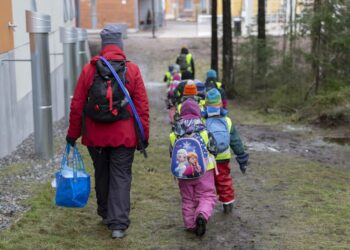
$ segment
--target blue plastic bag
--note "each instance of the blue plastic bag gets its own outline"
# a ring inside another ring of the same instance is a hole
[[[90,177],[86,170],[80,154],[77,147],[73,147],[73,156],[71,160],[69,160],[70,149],[71,145],[67,144],[66,149],[61,162],[60,170],[55,174],[56,180],[56,190],[55,201],[57,206],[67,207],[74,208],[80,208],[84,207],[87,203],[90,193]]]

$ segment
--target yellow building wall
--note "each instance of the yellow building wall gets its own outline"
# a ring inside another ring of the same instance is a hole
[[[221,16],[223,12],[222,1],[223,0],[218,0],[217,3],[217,15],[220,16]]]
[[[241,16],[242,10],[243,0],[235,0],[231,1],[231,12],[233,17],[237,17]]]
[[[241,16],[241,13],[243,4],[243,0],[231,0],[231,12],[232,16],[237,17],[237,16]],[[217,15],[220,16],[221,16],[223,12],[222,1],[223,0],[218,0],[217,3]]]
[[[267,3],[267,15],[272,15],[278,13],[278,12],[281,8],[281,0],[268,0]]]
[[[278,12],[282,7],[282,1],[280,0],[267,0],[266,13],[268,15],[273,15],[278,13]],[[253,11],[253,16],[257,16],[258,12],[258,0],[254,0],[253,4],[252,13]]]
[[[266,13],[268,15],[273,15],[278,13],[282,8],[282,0],[267,0],[267,4]],[[232,16],[236,17],[237,16],[241,16],[242,8],[244,3],[243,1],[245,0],[231,0],[231,10]],[[252,13],[253,16],[257,16],[258,12],[258,0],[253,0]],[[222,2],[222,0],[218,0],[217,3],[217,15],[222,15],[223,11]],[[302,10],[302,5],[299,3],[302,3],[302,0],[297,0],[297,15],[298,13],[299,15]]]

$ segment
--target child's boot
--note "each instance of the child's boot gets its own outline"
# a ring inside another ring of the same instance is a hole
[[[233,203],[228,203],[230,204],[223,204],[223,209],[225,214],[228,214],[232,212],[233,208]]]
[[[196,235],[201,237],[202,236],[205,234],[206,230],[206,225],[207,221],[206,220],[202,214],[199,214],[196,219]]]

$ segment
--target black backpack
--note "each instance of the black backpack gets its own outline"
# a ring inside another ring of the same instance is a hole
[[[178,63],[180,67],[181,72],[182,71],[185,71],[189,69],[190,65],[187,62],[187,54],[180,54],[178,58]]]
[[[128,119],[130,116],[130,114],[126,108],[128,102],[122,90],[119,85],[116,81],[111,72],[104,62],[97,60],[96,63],[96,71],[93,82],[90,88],[86,105],[84,110],[86,115],[92,119],[97,122],[114,122],[120,120]],[[125,85],[126,61],[117,61],[111,60],[110,63],[120,78],[123,84]]]

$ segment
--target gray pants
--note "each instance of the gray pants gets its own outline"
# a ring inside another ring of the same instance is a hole
[[[107,219],[109,229],[114,230],[123,230],[127,229],[130,223],[129,217],[130,209],[130,194],[132,177],[132,173],[131,169],[134,156],[135,149],[122,147],[112,148],[102,148],[88,147],[89,152],[92,159],[95,170],[95,188],[98,207],[97,212],[103,219]]]

